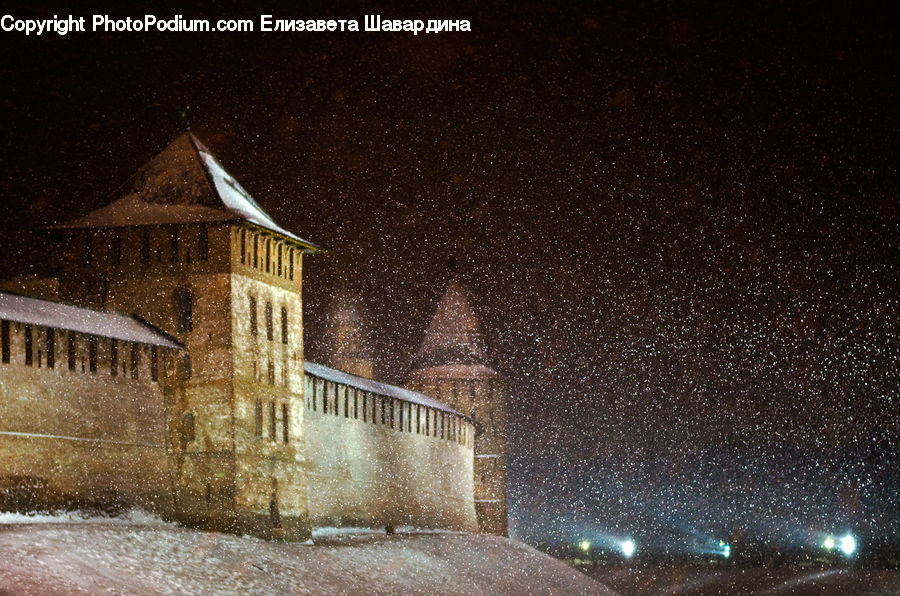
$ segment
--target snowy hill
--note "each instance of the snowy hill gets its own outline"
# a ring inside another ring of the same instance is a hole
[[[0,515],[0,594],[89,594],[108,593],[147,594],[609,594],[613,592],[566,565],[519,542],[501,537],[447,533],[431,533],[384,535],[319,532],[312,545],[278,543],[188,529],[147,518],[127,520],[75,520],[63,516],[40,520]]]

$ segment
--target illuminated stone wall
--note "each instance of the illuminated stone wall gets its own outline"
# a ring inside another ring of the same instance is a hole
[[[330,411],[323,412],[323,380],[312,399],[312,378],[304,374],[302,310],[302,249],[281,237],[250,225],[229,223],[107,228],[58,232],[62,260],[59,279],[59,298],[79,305],[138,315],[180,340],[186,348],[167,354],[160,384],[109,372],[109,342],[101,341],[97,372],[45,367],[11,363],[2,370],[2,474],[8,478],[28,477],[47,494],[138,502],[191,525],[267,537],[305,539],[312,525],[401,525],[476,530],[474,430],[470,420],[448,412],[331,383]]]
[[[31,325],[33,345],[31,366],[25,364],[25,324],[10,322],[10,362],[0,364],[0,497],[6,507],[40,508],[138,505],[153,511],[166,512],[171,505],[167,466],[165,407],[173,392],[169,378],[175,374],[175,351],[158,347],[158,382],[151,380],[151,345],[136,344],[140,359],[136,369],[131,369],[130,342],[117,342],[121,352],[114,377],[111,373],[110,339],[97,337],[96,371],[92,372],[87,356],[89,336],[75,333],[76,356],[74,370],[70,370],[67,356],[68,332],[54,329],[54,367],[47,367],[47,328]]]
[[[506,491],[506,383],[494,370],[482,365],[453,364],[426,368],[413,372],[407,382],[407,386],[443,402],[472,418],[476,424],[474,447],[474,499],[480,532],[507,536],[508,530]]]
[[[473,500],[472,426],[466,419],[445,414],[442,427],[440,411],[365,392],[307,375],[306,381],[306,446],[309,475],[309,507],[313,526],[357,525],[362,526],[408,525],[473,531],[477,529]]]

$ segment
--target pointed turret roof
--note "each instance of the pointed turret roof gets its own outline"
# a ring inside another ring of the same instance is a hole
[[[471,307],[462,283],[457,277],[450,281],[418,351],[412,369],[416,369],[453,364],[486,365],[487,361],[480,334],[478,320]]]
[[[133,175],[110,203],[58,228],[88,228],[228,221],[242,220],[290,239],[310,250],[317,250],[316,246],[279,226],[256,202],[250,194],[232,177],[193,133],[184,133]]]

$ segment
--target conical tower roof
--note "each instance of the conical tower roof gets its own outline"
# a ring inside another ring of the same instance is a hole
[[[315,245],[298,237],[279,226],[256,202],[250,194],[232,177],[193,133],[184,133],[138,170],[108,204],[66,224],[53,228],[92,228],[230,221],[245,221],[288,238],[311,250],[318,249]]]
[[[458,278],[454,278],[450,282],[440,302],[417,354],[412,369],[417,369],[454,364],[487,365],[487,359],[482,343],[479,327],[479,322],[472,309],[463,285]]]

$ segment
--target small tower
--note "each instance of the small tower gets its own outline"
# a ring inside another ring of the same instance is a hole
[[[330,317],[330,336],[329,357],[331,367],[365,378],[373,379],[373,363],[365,347],[366,343],[363,335],[361,319],[356,303],[348,298],[345,292],[341,291],[337,294]]]
[[[472,417],[476,424],[474,454],[474,498],[479,527],[484,534],[508,535],[506,492],[506,381],[488,364],[479,330],[479,323],[469,303],[464,286],[458,278],[454,278],[448,285],[417,354],[407,381],[409,387],[433,397]]]

